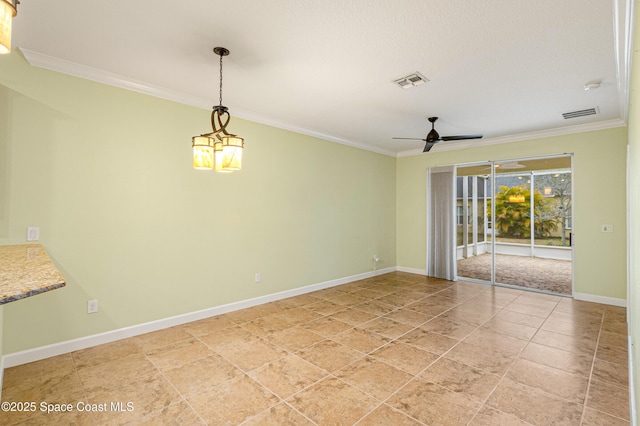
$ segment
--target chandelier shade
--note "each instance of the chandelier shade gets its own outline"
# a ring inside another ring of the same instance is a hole
[[[226,173],[241,170],[242,162],[242,153],[244,146],[244,139],[228,132],[227,127],[231,118],[228,112],[228,108],[222,105],[222,58],[230,53],[228,49],[220,47],[216,47],[213,51],[220,56],[220,87],[219,106],[214,106],[211,116],[211,120],[212,132],[192,137],[193,159],[193,165],[195,169],[202,170],[214,170],[217,172]]]
[[[16,0],[0,0],[0,54],[5,54],[10,53],[11,49],[12,20],[17,14],[17,4],[20,3]]]

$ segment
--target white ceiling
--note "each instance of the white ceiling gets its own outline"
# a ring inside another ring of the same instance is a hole
[[[228,48],[232,53],[224,59],[223,103],[230,108],[231,115],[278,126],[392,155],[422,152],[421,141],[393,141],[391,137],[427,137],[429,116],[440,116],[436,128],[442,136],[475,133],[485,134],[484,143],[523,139],[531,136],[624,125],[626,119],[629,19],[628,0],[391,0],[187,0],[179,2],[166,0],[52,1],[23,0],[14,21],[13,43],[33,64],[207,108],[218,103],[218,57],[211,51],[216,45]],[[419,70],[431,82],[408,90],[400,89],[391,81]],[[561,113],[597,107],[600,114],[565,121]],[[432,151],[465,146],[470,142],[443,142]],[[600,89],[585,92],[583,85],[590,80],[603,80]],[[193,129],[194,135],[207,129]]]

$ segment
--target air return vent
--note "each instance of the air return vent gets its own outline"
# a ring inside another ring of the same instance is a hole
[[[411,74],[406,76],[395,80],[393,82],[403,89],[407,89],[413,87],[423,84],[429,81],[428,79],[418,72]]]
[[[564,119],[568,119],[586,116],[598,114],[599,113],[598,107],[593,108],[575,111],[564,113],[562,114],[564,118]]]

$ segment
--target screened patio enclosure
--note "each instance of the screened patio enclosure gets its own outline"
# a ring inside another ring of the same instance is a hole
[[[572,267],[572,200],[571,155],[564,156],[496,162],[489,162],[455,167],[456,277],[500,285],[522,287],[538,291],[567,295],[571,295],[573,278]]]

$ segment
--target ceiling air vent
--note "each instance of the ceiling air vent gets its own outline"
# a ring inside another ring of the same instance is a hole
[[[393,82],[403,89],[405,89],[421,85],[429,81],[428,79],[418,72],[411,74],[406,76],[395,80]]]
[[[564,118],[564,119],[568,119],[586,116],[598,114],[599,113],[598,107],[593,108],[575,111],[564,113],[562,114]]]

